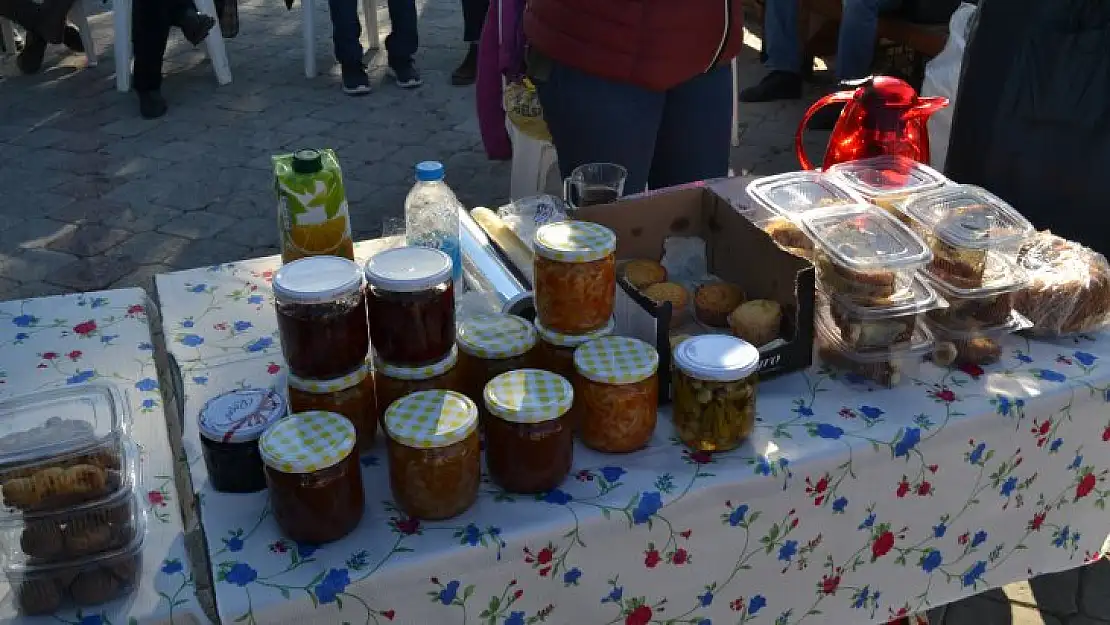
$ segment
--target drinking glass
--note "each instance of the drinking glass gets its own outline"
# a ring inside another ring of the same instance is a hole
[[[573,170],[568,178],[564,180],[564,199],[570,208],[576,208],[613,202],[623,195],[624,186],[628,175],[627,170],[621,165],[610,163],[588,163],[580,166]]]

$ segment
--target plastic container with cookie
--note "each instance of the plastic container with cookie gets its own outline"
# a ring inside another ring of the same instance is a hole
[[[835,324],[826,311],[819,311],[816,320],[816,344],[818,358],[827,365],[844,373],[842,379],[850,384],[872,383],[882,387],[893,388],[917,376],[924,359],[933,349],[935,343],[932,333],[922,324],[918,324],[909,341],[887,349],[866,351],[855,350],[843,341]]]
[[[939,280],[930,279],[926,273],[926,279],[949,304],[947,308],[928,311],[929,318],[945,326],[960,329],[1002,325],[1008,321],[1014,308],[1018,291],[1024,287],[1028,280],[1027,274],[1018,268],[1015,262],[1005,257],[995,256],[989,264],[980,286],[975,288],[960,288]]]
[[[765,228],[770,220],[784,219],[796,224],[804,213],[836,206],[863,203],[866,199],[850,189],[837,183],[836,180],[815,171],[799,171],[758,178],[747,185],[746,191],[756,204],[750,218],[757,225]]]
[[[1031,223],[1001,199],[981,188],[969,185],[952,185],[915,196],[903,205],[902,210],[910,219],[911,227],[933,250],[933,259],[925,270],[933,279],[959,289],[975,289],[983,286],[985,277],[994,270],[994,265],[1016,258],[1022,244],[1034,232]]]
[[[904,220],[901,211],[903,204],[914,195],[947,186],[950,182],[942,174],[924,164],[902,156],[886,155],[842,163],[829,168],[826,174],[837,185],[845,188],[862,197],[867,201],[888,211],[900,220]]]
[[[823,310],[827,308],[830,318],[844,343],[850,348],[857,351],[881,350],[908,343],[912,339],[916,325],[924,313],[943,312],[947,303],[923,278],[915,277],[908,289],[881,306],[861,306],[848,298],[819,294],[818,307]]]
[[[854,205],[810,213],[802,217],[803,227],[816,243],[815,264],[820,289],[828,295],[863,306],[882,306],[905,295],[912,286],[915,272],[931,261],[932,253],[920,238],[886,212],[868,205]]]
[[[953,365],[957,366],[966,365],[984,366],[994,364],[1001,360],[1003,339],[1011,334],[1029,328],[1032,324],[1024,316],[1014,311],[1005,323],[991,326],[967,327],[956,328],[944,325],[931,319],[925,321],[926,326],[932,331],[936,338],[937,348],[933,358],[937,365],[944,366]]]

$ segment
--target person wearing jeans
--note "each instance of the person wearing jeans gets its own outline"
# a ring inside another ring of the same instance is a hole
[[[363,48],[360,41],[361,29],[358,13],[358,0],[329,0],[329,8],[333,29],[333,42],[336,58],[340,65],[344,93],[351,95],[362,95],[370,92],[369,78],[363,63]],[[385,41],[388,65],[398,85],[404,88],[414,88],[423,85],[413,61],[419,43],[417,10],[415,0],[388,0],[387,5],[392,28]]]
[[[478,43],[481,37],[483,27],[490,4],[490,0],[461,0],[464,22],[464,40],[468,45],[468,51],[462,62],[454,71],[451,76],[451,84],[457,86],[464,86],[473,84],[477,76],[478,50]]]
[[[171,28],[178,27],[189,42],[195,46],[203,42],[216,23],[215,18],[198,12],[193,0],[135,0],[132,9],[133,72],[133,87],[138,97],[141,116],[147,120],[163,116],[167,110],[167,104],[160,91],[162,79],[162,66]]]

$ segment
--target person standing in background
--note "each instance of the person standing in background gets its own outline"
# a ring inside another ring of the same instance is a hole
[[[193,0],[135,0],[132,9],[133,71],[133,87],[138,97],[141,116],[146,119],[154,119],[162,116],[167,112],[168,106],[160,90],[162,79],[162,67],[171,27],[179,27],[186,38],[194,47],[202,43],[216,23],[215,18],[199,12]]]
[[[77,29],[73,26],[66,23],[65,17],[75,0],[46,0],[40,4],[30,0],[0,0],[0,18],[5,18],[23,27],[26,31],[26,40],[17,57],[17,66],[23,74],[36,74],[41,68],[48,43],[62,43],[73,52],[84,52],[84,47]],[[11,50],[7,53],[16,53],[18,50]]]
[[[612,162],[627,168],[626,192],[632,193],[728,175],[732,102],[730,62],[743,47],[742,0],[611,0],[529,0],[524,19],[524,32],[530,47],[527,54],[528,76],[534,81],[564,177],[583,163]]]
[[[361,28],[358,12],[358,0],[329,0],[329,13],[332,20],[334,53],[340,65],[343,92],[353,96],[364,95],[370,92],[370,81],[363,62],[364,51],[360,40]],[[406,89],[420,87],[423,83],[413,59],[419,44],[417,7],[415,0],[388,0],[387,4],[392,30],[385,40],[388,66],[398,85]]]
[[[468,45],[468,49],[463,61],[454,71],[451,76],[451,84],[457,86],[466,86],[474,83],[477,76],[478,52],[478,43],[481,37],[483,27],[490,4],[490,0],[462,0],[462,6],[464,22],[464,40]]]

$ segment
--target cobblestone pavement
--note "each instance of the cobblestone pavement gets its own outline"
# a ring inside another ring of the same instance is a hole
[[[227,42],[234,83],[218,88],[202,48],[196,51],[175,35],[167,56],[165,93],[172,109],[163,120],[141,121],[133,95],[115,92],[111,16],[104,12],[90,19],[102,56],[98,68],[84,68],[85,58],[51,49],[42,75],[20,78],[9,56],[0,67],[0,186],[7,201],[0,205],[0,300],[123,286],[150,286],[150,277],[160,272],[277,253],[269,155],[303,146],[336,147],[344,167],[356,236],[378,236],[384,220],[400,216],[415,161],[438,158],[446,164],[448,181],[467,205],[496,204],[508,194],[509,164],[487,161],[479,141],[472,90],[448,86],[448,75],[463,54],[461,12],[452,0],[421,4],[421,50],[417,59],[427,85],[407,93],[385,79],[383,52],[368,54],[375,91],[366,98],[346,98],[339,92],[337,68],[332,65],[327,14],[321,1],[316,49],[322,76],[304,79],[299,7],[288,13],[280,0],[249,0],[241,4],[241,35]],[[957,603],[932,616],[950,625],[1036,624],[1083,625],[1110,620],[1110,565],[1105,562],[1087,569],[1046,576]],[[742,107],[742,146],[733,150],[733,168],[738,172],[774,173],[796,169],[792,137],[805,106],[800,101]],[[753,36],[745,53],[740,72],[742,85],[760,78]],[[824,136],[818,134],[806,142],[817,158]],[[383,33],[389,30],[384,5],[379,12]]]

